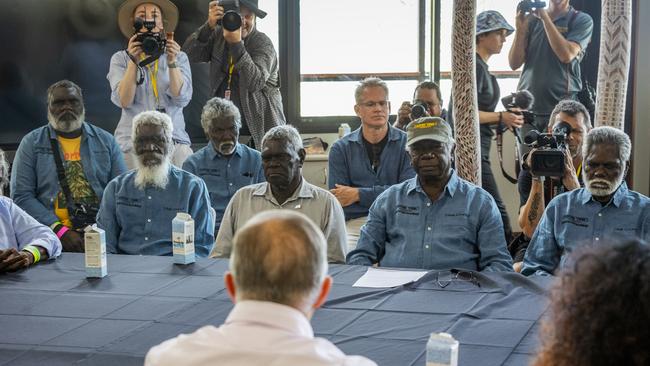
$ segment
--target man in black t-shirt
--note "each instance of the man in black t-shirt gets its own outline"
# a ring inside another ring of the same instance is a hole
[[[535,230],[549,201],[557,194],[579,188],[583,185],[581,178],[582,168],[582,146],[583,140],[591,128],[591,123],[588,111],[581,103],[573,100],[562,100],[555,107],[550,116],[548,132],[552,131],[559,123],[566,122],[571,126],[571,131],[567,137],[567,148],[565,160],[565,171],[562,179],[546,179],[532,175],[528,168],[531,162],[530,156],[537,149],[532,149],[530,153],[526,154],[523,159],[524,163],[518,178],[518,188],[520,195],[520,208],[518,222],[525,237],[517,248],[511,248],[511,252],[516,252],[514,256],[515,270],[519,271],[527,245]]]

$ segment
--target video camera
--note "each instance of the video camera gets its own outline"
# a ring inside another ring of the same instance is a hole
[[[560,177],[564,176],[565,162],[566,140],[572,128],[567,122],[560,122],[551,133],[540,133],[535,130],[529,132],[525,137],[525,144],[537,150],[531,151],[531,160],[530,171],[533,176]]]
[[[156,58],[164,53],[166,45],[166,38],[164,34],[160,32],[152,32],[156,25],[155,17],[153,21],[147,21],[137,16],[134,21],[134,29],[137,34],[136,41],[141,42],[141,48],[146,55],[153,56]],[[143,26],[148,30],[145,32],[140,32]]]
[[[544,8],[546,7],[546,3],[545,1],[533,0],[523,0],[518,4],[517,9],[518,11],[522,11],[525,14],[530,13],[535,9],[539,9]]]
[[[229,31],[235,31],[241,27],[242,23],[240,12],[240,5],[239,0],[220,0],[219,5],[224,8],[224,14],[221,20],[216,23],[221,26],[225,29]]]

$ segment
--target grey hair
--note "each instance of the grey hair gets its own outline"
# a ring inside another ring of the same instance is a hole
[[[555,121],[556,116],[560,113],[564,113],[572,117],[576,117],[579,113],[583,115],[583,123],[586,128],[590,130],[592,126],[590,118],[590,114],[584,105],[578,101],[569,99],[564,99],[559,102],[554,108],[550,116],[549,121],[549,126],[552,126]]]
[[[364,90],[364,89],[372,87],[381,87],[385,91],[386,97],[388,100],[389,93],[387,84],[379,78],[375,77],[369,77],[362,80],[357,86],[355,90],[355,100],[356,104],[361,103],[361,96]]]
[[[290,210],[269,210],[256,215],[245,224],[235,235],[230,260],[230,269],[233,275],[238,294],[244,299],[250,300],[269,301],[291,306],[295,306],[305,301],[312,301],[327,273],[327,242],[321,230],[306,215]]]
[[[237,130],[241,129],[242,125],[241,120],[241,115],[239,109],[229,100],[217,97],[208,100],[203,108],[201,116],[201,124],[205,132],[207,133],[213,120],[218,119],[220,120],[225,119],[232,119],[235,123]]]
[[[56,82],[48,87],[47,92],[47,104],[49,107],[52,97],[52,95],[55,89],[60,88],[71,88],[75,90],[79,95],[80,96],[82,101],[83,101],[83,96],[82,89],[75,83],[71,81],[65,79]]]
[[[264,146],[265,142],[269,140],[278,140],[285,141],[293,147],[294,151],[298,152],[299,150],[303,148],[303,143],[299,133],[297,129],[290,125],[281,125],[272,128],[265,134],[261,141],[261,145]]]
[[[631,154],[631,141],[628,135],[619,129],[607,126],[603,126],[592,129],[587,135],[585,141],[583,144],[583,157],[587,157],[594,145],[605,144],[613,145],[618,147],[619,157],[621,161],[628,162]]]
[[[133,118],[132,125],[132,141],[135,141],[140,126],[145,125],[161,126],[168,141],[172,141],[173,130],[173,126],[171,118],[167,114],[156,111],[146,111],[138,114]]]
[[[9,164],[6,158],[5,153],[1,148],[0,150],[0,196],[2,193],[2,191],[6,186],[9,182]]]

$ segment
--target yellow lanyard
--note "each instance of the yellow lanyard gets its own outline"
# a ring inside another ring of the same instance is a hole
[[[151,65],[146,66],[149,70],[150,75],[151,79],[152,88],[155,100],[156,106],[156,108],[159,108],[160,104],[159,102],[159,98],[157,86],[157,75],[159,64],[159,60],[154,61],[153,71]],[[141,59],[145,59],[144,55],[141,55]]]
[[[227,100],[231,100],[231,86],[232,76],[234,69],[234,62],[232,56],[230,56],[229,59],[228,76],[227,87],[224,93],[224,98]]]
[[[581,172],[582,162],[577,169],[576,176],[579,177],[580,177]]]

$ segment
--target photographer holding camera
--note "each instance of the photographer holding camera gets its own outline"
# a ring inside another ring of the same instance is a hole
[[[533,132],[526,136],[527,143],[532,139],[536,140],[531,151],[524,156],[522,167],[518,180],[518,188],[520,196],[520,208],[518,220],[523,235],[512,242],[510,250],[513,255],[516,271],[520,269],[527,246],[543,214],[545,207],[555,195],[573,190],[581,187],[582,164],[583,160],[582,151],[583,140],[592,127],[588,111],[581,103],[573,100],[562,100],[556,106],[551,114],[548,134],[543,135]]]
[[[535,99],[533,110],[535,117],[534,124],[524,124],[521,135],[525,136],[530,130],[545,131],[549,120],[550,112],[561,99],[577,99],[577,95],[582,89],[580,62],[591,39],[593,26],[593,20],[588,14],[577,11],[569,4],[570,0],[550,0],[549,7],[545,9],[546,3],[542,1],[523,0],[519,3],[516,20],[516,30],[513,44],[509,54],[510,67],[515,70],[523,65],[523,70],[519,81],[518,90],[526,89],[532,93]],[[520,149],[522,154],[529,149],[522,144]]]
[[[65,251],[83,252],[84,246],[82,230],[88,225],[95,223],[95,217],[104,191],[109,181],[126,171],[122,155],[113,135],[84,121],[85,111],[81,89],[74,82],[63,80],[55,83],[49,87],[47,93],[48,125],[33,130],[22,139],[15,156],[11,178],[11,197],[18,206],[43,225],[49,226],[59,238]]]
[[[193,90],[191,72],[188,58],[173,38],[174,31],[178,22],[178,9],[170,0],[127,0],[119,7],[118,18],[119,29],[128,40],[127,49],[115,53],[111,59],[109,72],[107,76],[111,87],[111,101],[123,110],[115,133],[115,137],[124,155],[128,168],[132,170],[135,166],[131,135],[133,117],[143,111],[154,110],[168,114],[172,119],[174,126],[172,163],[179,168],[187,157],[192,154],[190,138],[185,130],[185,122],[182,110],[191,100]]]
[[[211,93],[208,97],[218,97],[233,101],[240,111],[243,124],[239,134],[252,136],[249,146],[261,146],[261,140],[265,133],[273,127],[286,124],[280,91],[279,67],[277,55],[270,38],[256,28],[257,17],[264,18],[267,13],[258,8],[258,0],[221,0],[209,2],[207,22],[196,30],[184,43],[183,48],[192,62],[209,62]]]
[[[398,111],[397,118],[392,127],[405,131],[408,124],[412,121],[419,118],[428,116],[433,117],[440,117],[446,120],[446,111],[442,109],[442,98],[440,89],[437,83],[430,81],[424,81],[419,83],[414,92],[413,103],[406,101],[403,102]]]

